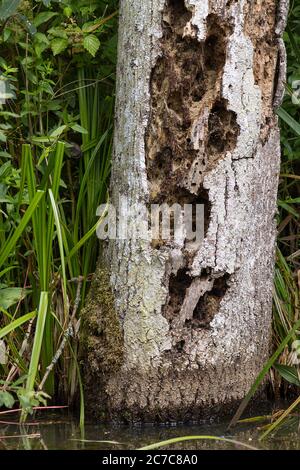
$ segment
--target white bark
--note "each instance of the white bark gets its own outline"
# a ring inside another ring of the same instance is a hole
[[[181,187],[192,196],[204,191],[208,196],[210,204],[209,222],[204,242],[197,251],[180,244],[164,245],[157,249],[149,242],[138,240],[110,242],[105,255],[115,302],[114,306],[121,326],[123,354],[117,369],[109,372],[100,380],[102,359],[89,347],[87,373],[87,389],[94,394],[99,390],[99,408],[109,416],[137,420],[167,420],[198,419],[220,408],[224,409],[244,396],[268,356],[271,336],[272,281],[274,257],[276,200],[280,159],[279,134],[272,101],[276,93],[276,68],[279,38],[278,23],[283,21],[282,15],[276,19],[276,0],[255,1],[185,0],[187,20],[181,33],[181,25],[175,32],[187,41],[199,42],[193,60],[204,61],[204,94],[189,106],[191,122],[185,134],[190,140],[190,166],[182,174]],[[171,4],[164,0],[121,0],[116,117],[111,199],[116,205],[120,194],[126,196],[130,203],[149,202],[165,183],[150,176],[149,165],[165,144],[158,121],[160,103],[154,107],[152,99],[156,89],[154,72],[160,59],[163,67],[177,55],[171,51],[167,61],[161,57],[169,45],[164,28],[176,15],[176,5],[183,6],[183,0],[172,0]],[[211,153],[208,146],[209,120],[213,113],[217,113],[222,106],[221,131],[225,133],[225,117],[232,126],[233,143]],[[167,306],[172,294],[169,281],[183,271],[190,279],[177,315]],[[212,303],[215,297],[217,308],[205,324],[191,320],[197,304],[206,294]],[[210,65],[203,59],[206,47],[209,56],[210,36],[216,45],[213,54],[219,55],[219,63]],[[217,282],[222,283],[222,294],[218,299],[210,293]],[[166,80],[167,93],[171,93],[173,85]],[[155,96],[159,103],[164,96],[162,91]],[[100,305],[96,315],[104,315]],[[260,18],[265,23],[263,28],[259,24]]]

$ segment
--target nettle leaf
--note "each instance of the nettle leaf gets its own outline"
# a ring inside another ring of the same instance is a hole
[[[58,15],[58,13],[54,12],[45,11],[38,14],[36,16],[33,21],[34,25],[37,27],[53,18],[53,17]]]
[[[0,391],[0,406],[4,406],[9,409],[10,409],[14,406],[15,400],[12,394],[6,391]]]
[[[84,38],[83,46],[94,58],[100,46],[100,42],[98,38],[94,35],[89,35]]]
[[[34,37],[34,48],[37,55],[39,58],[41,55],[43,51],[47,49],[50,44],[50,42],[46,35],[42,33],[38,32],[37,32]]]
[[[8,28],[5,28],[3,34],[3,40],[4,42],[9,41],[7,40],[11,37],[12,31],[12,30]]]
[[[54,95],[54,92],[52,87],[49,81],[43,80],[41,80],[38,88],[38,92],[42,91],[52,96]]]
[[[47,405],[47,399],[51,398],[49,395],[44,392],[39,392],[29,391],[29,392],[25,389],[19,389],[17,393],[18,393],[18,397],[20,402],[20,404],[24,410],[25,410],[30,414],[34,413],[33,412],[33,408],[42,404],[45,406]]]
[[[21,2],[21,0],[2,0],[0,7],[0,19],[4,21],[15,13],[18,7]]]
[[[51,41],[51,48],[54,55],[54,56],[59,54],[65,50],[68,46],[68,40],[63,38],[56,38]]]
[[[25,298],[25,297],[29,292],[29,291],[22,288],[14,287],[15,288],[10,288],[0,289],[0,307],[4,308],[6,310],[17,303]]]
[[[300,386],[300,381],[297,372],[296,368],[294,367],[289,366],[280,364],[276,364],[274,367],[283,378],[290,383],[294,385]]]
[[[37,32],[34,39],[37,44],[37,42],[42,43],[48,45],[50,44],[50,42],[45,34],[40,32]]]
[[[67,40],[68,40],[68,36],[65,30],[66,29],[64,29],[60,27],[52,27],[54,28],[50,28],[47,32],[48,34],[53,36],[55,38],[61,38]]]
[[[47,49],[48,49],[48,46],[44,43],[38,43],[34,46],[36,54],[36,55],[40,58],[43,52]]]

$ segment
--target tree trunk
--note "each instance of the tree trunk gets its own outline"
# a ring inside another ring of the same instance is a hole
[[[170,243],[137,239],[112,240],[105,245],[85,312],[82,343],[85,351],[85,383],[88,409],[97,417],[127,421],[181,421],[202,419],[228,410],[245,395],[269,354],[271,335],[272,286],[276,229],[275,219],[280,157],[279,133],[275,109],[279,104],[284,90],[285,56],[281,35],[285,25],[287,1],[263,0],[142,0],[121,0],[116,115],[111,192],[111,200],[116,206],[120,195],[127,197],[129,203],[205,203],[205,238],[201,246],[175,240]]]

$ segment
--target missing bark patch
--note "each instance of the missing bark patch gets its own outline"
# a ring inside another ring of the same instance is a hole
[[[278,53],[278,49],[275,36],[276,20],[276,3],[272,0],[266,0],[263,2],[260,0],[254,0],[245,4],[245,32],[250,39],[253,45],[253,70],[255,82],[260,88],[262,95],[262,115],[261,136],[264,142],[269,134],[269,129],[273,124],[274,115],[272,106],[274,95],[274,79]]]
[[[192,17],[192,13],[186,8],[184,0],[169,0],[167,9],[164,11],[169,15],[170,23],[177,34],[182,35],[184,31],[184,28],[188,21],[190,21]]]
[[[214,14],[210,14],[207,19],[207,38],[202,42],[198,41],[195,29],[191,23],[192,12],[186,8],[184,0],[168,0],[162,15],[163,36],[161,42],[161,53],[152,72],[150,87],[151,99],[151,114],[145,138],[147,172],[150,194],[149,203],[195,203],[200,199],[208,203],[208,194],[203,188],[204,176],[213,169],[220,159],[224,158],[226,152],[234,149],[239,131],[235,113],[227,109],[227,102],[221,96],[222,75],[225,63],[228,39],[233,30],[229,22]],[[208,206],[205,213],[209,220],[210,213]]]
[[[227,104],[226,100],[223,99],[216,101],[209,116],[208,127],[209,134],[207,147],[209,155],[217,155],[225,152],[234,150],[237,142],[237,138],[239,131],[239,127],[237,124],[237,117],[236,113],[227,109]]]
[[[228,288],[228,284],[230,277],[227,273],[225,275],[219,278],[215,279],[212,289],[204,294],[199,300],[194,310],[192,319],[187,320],[186,324],[193,327],[199,328],[209,328],[210,323],[218,312],[220,307],[220,303],[225,295]]]
[[[192,278],[188,274],[186,268],[179,270],[176,275],[172,274],[169,281],[169,299],[168,303],[165,308],[164,316],[171,322],[175,317],[179,315],[182,305],[184,301],[187,289],[189,288],[192,282]]]
[[[152,71],[150,84],[151,112],[145,138],[146,161],[149,190],[149,204],[188,204],[204,204],[205,236],[209,225],[211,210],[208,191],[204,186],[204,179],[226,155],[234,150],[240,130],[237,121],[237,115],[228,108],[228,102],[222,97],[222,78],[227,55],[227,44],[233,30],[232,24],[214,13],[207,16],[207,33],[204,41],[197,40],[197,32],[192,23],[192,11],[186,8],[184,0],[167,0],[162,16],[162,27],[161,52]],[[163,312],[173,328],[178,321],[184,329],[209,325],[209,318],[213,317],[221,303],[222,280],[211,280],[207,274],[202,278],[192,278],[189,273],[196,251],[186,243],[182,250],[185,266],[176,273],[166,279],[169,296]],[[154,240],[151,247],[159,249],[166,244],[161,240]],[[175,345],[178,351],[184,350],[184,339],[179,338]],[[224,295],[227,278],[224,277]]]
[[[208,73],[213,71],[218,73],[222,71],[224,67],[226,60],[226,52],[228,37],[232,31],[231,26],[222,21],[218,16],[214,14],[210,14],[207,18],[207,37],[205,41],[203,50],[205,70]]]
[[[178,270],[176,275],[172,274],[169,283],[169,300],[164,310],[164,314],[174,331],[178,331],[178,327],[183,332],[187,329],[209,328],[211,322],[220,309],[220,304],[226,293],[230,282],[230,275],[226,273],[221,277],[217,278],[213,278],[208,274],[204,274],[198,278],[191,278],[186,268]]]

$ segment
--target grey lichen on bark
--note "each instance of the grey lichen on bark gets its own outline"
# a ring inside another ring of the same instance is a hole
[[[205,239],[200,247],[186,242],[156,243],[135,239],[110,241],[104,249],[106,276],[119,329],[105,332],[90,331],[89,315],[103,324],[107,311],[94,297],[102,288],[101,281],[91,293],[92,310],[88,305],[85,314],[85,342],[96,335],[98,347],[104,354],[117,337],[121,352],[117,367],[102,366],[103,355],[94,355],[92,346],[85,362],[86,392],[92,413],[116,420],[137,421],[197,420],[229,407],[245,395],[270,351],[272,284],[276,230],[275,219],[280,156],[279,133],[273,102],[278,102],[278,88],[276,83],[279,43],[285,11],[275,0],[254,1],[162,0],[121,0],[115,133],[111,193],[111,202],[117,206],[120,195],[126,196],[129,203],[206,203]]]

